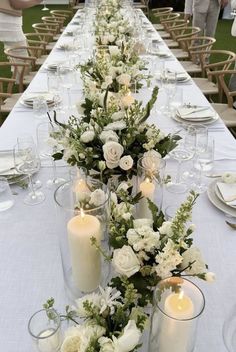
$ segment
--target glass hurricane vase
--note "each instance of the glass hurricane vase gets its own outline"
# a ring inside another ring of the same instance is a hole
[[[105,285],[109,275],[109,261],[106,260],[109,253],[107,234],[108,227],[110,194],[107,186],[97,180],[87,177],[82,178],[75,178],[59,186],[54,196],[58,211],[58,231],[63,271],[66,290],[69,296],[72,300],[79,297],[85,293],[93,292],[100,286]]]

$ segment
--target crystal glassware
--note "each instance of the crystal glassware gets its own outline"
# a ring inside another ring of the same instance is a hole
[[[36,146],[33,142],[29,141],[18,141],[13,151],[14,155],[14,160],[15,168],[20,174],[24,174],[28,175],[29,181],[29,185],[31,190],[29,194],[24,198],[24,203],[28,205],[35,205],[40,203],[44,201],[45,197],[42,191],[35,190],[32,180],[32,175],[40,169],[40,159],[37,150]]]
[[[34,313],[29,320],[28,325],[28,331],[38,352],[54,352],[59,351],[61,344],[61,323],[60,316],[55,310],[51,308],[52,309],[42,309]]]
[[[4,177],[0,177],[0,212],[10,209],[14,204],[14,201],[12,193],[10,187],[6,178]]]
[[[153,309],[151,321],[151,325],[149,339],[149,352],[168,352],[174,349],[175,352],[192,352],[195,346],[196,332],[198,320],[204,309],[205,305],[205,299],[203,293],[195,284],[188,280],[180,277],[170,277],[159,282],[154,292],[153,303]]]

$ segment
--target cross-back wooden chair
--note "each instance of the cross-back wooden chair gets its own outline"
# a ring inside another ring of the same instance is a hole
[[[39,33],[34,32],[30,33],[25,33],[25,35],[27,39],[28,44],[33,45],[40,46],[38,45],[43,45],[45,50],[47,53],[51,51],[55,44],[55,42],[50,43],[51,40],[53,40],[53,34],[47,33]]]
[[[187,26],[185,27],[174,29],[171,31],[175,32],[175,38],[178,43],[179,43],[179,48],[175,48],[171,49],[172,52],[177,59],[185,60],[190,59],[190,56],[188,48],[184,40],[183,42],[182,39],[187,38],[195,38],[201,31],[202,30],[198,27],[191,26]]]
[[[51,10],[50,13],[53,17],[62,17],[66,19],[67,18],[71,18],[73,14],[74,13],[70,10]]]
[[[27,63],[2,62],[0,62],[0,68],[7,68],[11,70],[11,77],[8,78],[4,77],[0,77],[0,112],[5,113],[9,113],[12,109],[24,90],[24,77],[29,66]],[[15,88],[21,93],[13,93],[13,88]]]
[[[167,22],[173,21],[180,18],[178,13],[171,13],[170,11],[170,13],[163,15],[162,16],[161,23],[159,24],[153,24],[154,28],[158,31],[159,35],[163,37],[161,38],[169,38],[169,34],[165,27],[166,27],[165,24]]]
[[[216,111],[220,116],[228,128],[236,127],[236,111],[233,107],[234,100],[236,100],[236,91],[230,91],[228,85],[229,78],[230,78],[232,74],[236,75],[236,70],[221,70],[219,71],[209,72],[208,75],[211,76],[217,77],[217,79],[227,99],[227,104],[219,103],[213,103],[211,104]]]
[[[165,22],[165,23],[166,32],[168,32],[170,36],[170,39],[164,39],[164,40],[166,44],[169,48],[174,48],[179,47],[179,44],[176,38],[178,34],[178,33],[177,29],[186,28],[186,25],[187,27],[189,23],[187,21],[178,19],[176,19],[174,20]]]
[[[160,31],[163,30],[163,26],[161,22],[161,20],[168,19],[168,15],[172,13],[173,12],[173,8],[171,7],[160,7],[162,8],[158,8],[152,9],[152,15],[157,21],[157,23],[155,24],[153,24],[156,30]]]
[[[58,25],[59,29],[59,33],[60,32],[64,30],[64,26],[65,18],[63,17],[47,16],[43,16],[41,19],[43,23],[46,23],[53,24],[53,23]]]
[[[36,33],[48,33],[53,35],[53,40],[56,41],[59,39],[60,35],[58,32],[58,28],[59,28],[57,24],[53,24],[45,23],[41,22],[43,23],[36,23],[32,24],[32,28],[34,29]]]
[[[203,78],[205,75],[205,71],[200,64],[199,54],[196,54],[196,52],[203,51],[207,51],[211,50],[213,45],[216,41],[216,39],[211,37],[201,36],[197,36],[197,39],[192,37],[186,38],[179,38],[179,41],[184,45],[185,45],[189,53],[190,59],[191,60],[179,61],[185,70],[186,71],[191,75],[201,75]]]
[[[199,55],[200,64],[205,74],[206,78],[201,77],[201,78],[197,77],[193,79],[196,84],[205,96],[211,99],[212,95],[218,96],[219,103],[221,103],[223,95],[223,90],[219,82],[219,75],[214,75],[214,71],[225,71],[230,69],[231,65],[235,63],[236,58],[236,54],[233,52],[225,50],[208,50],[206,51],[199,51],[194,53]],[[215,63],[207,63],[212,60],[213,56]]]

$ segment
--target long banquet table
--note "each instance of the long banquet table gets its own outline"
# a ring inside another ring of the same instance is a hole
[[[26,352],[32,350],[31,340],[27,331],[27,322],[32,313],[40,309],[43,303],[51,296],[55,298],[57,308],[62,309],[68,301],[64,290],[63,277],[57,237],[57,215],[53,197],[53,191],[43,186],[43,190],[46,195],[46,201],[36,206],[27,206],[22,202],[26,192],[18,187],[14,187],[15,206],[9,210],[0,214],[0,346],[0,350],[6,352]],[[194,236],[195,244],[199,246],[211,271],[216,272],[216,281],[211,284],[198,280],[197,285],[203,290],[206,300],[205,310],[199,321],[196,348],[196,352],[226,351],[222,336],[222,325],[235,302],[236,282],[236,232],[225,224],[226,215],[211,204],[206,193],[200,195],[193,212],[193,221],[197,226]],[[18,102],[0,129],[0,150],[12,149],[18,136],[25,133],[30,134],[36,139],[36,127],[40,121],[34,117],[32,110],[23,109]],[[209,133],[215,140],[215,158],[223,169],[236,170],[236,142],[221,120],[209,126]],[[210,104],[192,81],[182,85],[184,96],[184,102],[205,105]],[[160,114],[152,113],[148,121],[157,124],[166,133],[176,131],[179,127],[177,122]],[[28,88],[27,92],[47,91],[47,71],[42,67]],[[67,59],[66,53],[55,48],[48,57],[47,62],[58,60]],[[48,168],[42,168],[37,176],[44,184],[52,170]],[[174,59],[166,61],[166,66],[171,69],[182,70],[180,63]],[[164,199],[164,206],[174,202],[175,196],[165,190]],[[71,42],[73,38],[62,35],[58,42]],[[167,160],[169,167],[176,168],[176,161]],[[72,30],[76,27],[72,23],[68,25],[67,30]],[[212,178],[205,181],[212,182]],[[159,99],[161,105],[161,93]]]

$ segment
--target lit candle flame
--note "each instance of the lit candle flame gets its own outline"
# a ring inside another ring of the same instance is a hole
[[[150,183],[150,179],[147,177],[145,180],[146,183]]]
[[[85,214],[82,208],[80,208],[80,213],[82,220],[85,216]]]

